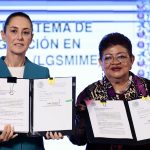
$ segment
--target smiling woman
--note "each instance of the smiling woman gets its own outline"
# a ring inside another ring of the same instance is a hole
[[[75,131],[69,138],[72,143],[78,145],[83,145],[87,144],[86,150],[143,150],[147,150],[150,148],[150,144],[140,145],[122,145],[118,143],[116,138],[116,144],[109,143],[105,143],[105,139],[101,142],[94,143],[87,138],[89,133],[90,128],[88,125],[86,118],[88,112],[86,108],[89,102],[87,101],[97,101],[104,102],[112,100],[118,101],[122,100],[126,101],[139,99],[143,96],[150,96],[150,80],[136,76],[130,71],[132,67],[134,60],[134,56],[132,53],[132,45],[130,40],[124,35],[120,33],[116,32],[114,33],[110,33],[103,37],[99,44],[99,63],[105,75],[103,76],[102,80],[99,80],[93,83],[88,86],[78,95],[76,105],[76,127]],[[109,115],[104,119],[100,116],[97,124],[105,124],[107,127],[108,122],[103,120],[108,120]],[[99,129],[98,132],[101,133],[105,132],[105,127],[97,125],[97,128],[104,128],[104,130]],[[115,131],[115,126],[112,125],[110,128],[113,128],[115,133],[117,134],[117,131]],[[116,125],[115,119],[110,121]],[[97,106],[93,109],[99,109]],[[111,132],[108,127],[108,132]],[[105,111],[107,111],[108,107]],[[106,114],[101,113],[104,115]],[[106,135],[107,138],[107,132]]]
[[[18,15],[15,16],[15,14],[11,16],[9,16],[5,24],[4,28],[5,29],[1,32],[2,38],[7,44],[7,52],[6,57],[4,60],[8,67],[13,67],[18,66],[16,67],[24,66],[25,62],[25,55],[27,50],[29,46],[32,41],[33,36],[32,31],[32,24],[30,19],[24,16],[19,16],[19,12]]]
[[[25,54],[28,48],[30,43],[31,43],[33,35],[32,32],[32,28],[31,24],[28,19],[24,18],[25,17],[16,16],[11,19],[8,25],[4,26],[4,31],[2,31],[2,38],[6,43],[7,41],[7,55],[4,61],[9,67],[14,67],[15,65],[19,66],[23,66],[25,62]],[[15,60],[20,61],[19,62],[19,65],[17,61],[16,63]],[[13,59],[15,61],[12,61],[9,59]],[[22,23],[20,26],[20,22]]]
[[[48,78],[50,77],[48,68],[37,65],[33,63],[26,57],[26,53],[31,42],[33,37],[32,29],[32,23],[28,15],[22,12],[15,12],[8,16],[8,17],[5,22],[3,31],[1,32],[2,38],[6,43],[7,47],[6,56],[2,56],[0,59],[0,77],[13,77],[29,79],[39,79]],[[22,136],[21,134],[16,134],[14,133],[15,127],[14,127],[10,124],[3,124],[4,128],[4,129],[0,135],[0,150],[22,150],[22,148],[29,150],[44,150],[43,137],[38,135],[33,137],[30,137],[27,135]],[[58,139],[63,137],[61,133],[59,133],[55,132],[54,134],[51,132],[46,132],[45,134],[45,138],[49,139],[50,138],[54,139]]]

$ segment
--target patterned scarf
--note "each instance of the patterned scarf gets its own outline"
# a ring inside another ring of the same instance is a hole
[[[132,100],[141,98],[143,96],[148,96],[148,91],[147,84],[145,82],[144,78],[139,77],[130,72],[130,73],[131,82],[128,89],[124,92],[120,94],[116,93],[112,85],[106,77],[105,75],[101,81],[100,80],[92,84],[87,87],[86,93],[88,96],[88,98],[96,100],[104,101],[109,100]]]

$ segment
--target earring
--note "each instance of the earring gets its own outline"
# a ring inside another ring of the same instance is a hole
[[[102,79],[104,76],[104,71],[102,71]]]
[[[101,79],[103,79],[105,75],[103,70],[101,70]]]

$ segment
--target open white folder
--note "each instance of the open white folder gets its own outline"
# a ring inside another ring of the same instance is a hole
[[[0,130],[3,130],[5,124],[10,124],[14,126],[15,132],[25,133],[29,133],[49,131],[71,131],[73,127],[73,112],[75,97],[75,88],[76,86],[75,81],[75,77],[55,77],[57,78],[45,79],[35,79],[33,80],[25,79],[5,78],[0,78]]]
[[[150,131],[149,133],[150,125],[150,99],[145,100],[141,99],[137,99],[135,100],[127,101],[117,100],[115,101],[109,100],[105,103],[103,102],[92,100],[86,100],[86,103],[88,112],[93,134],[93,138],[97,139],[101,139],[105,138],[105,140],[110,139],[109,141],[114,141],[116,138],[116,142],[119,139],[128,139],[127,141],[138,141],[150,139]]]

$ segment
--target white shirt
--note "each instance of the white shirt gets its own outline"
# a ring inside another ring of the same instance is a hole
[[[22,67],[8,67],[8,68],[10,72],[13,77],[22,78],[23,78],[24,70],[25,66],[20,66]]]

